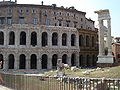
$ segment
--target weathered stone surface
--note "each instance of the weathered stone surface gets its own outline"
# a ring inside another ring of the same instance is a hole
[[[64,27],[51,26],[41,25],[30,25],[26,24],[22,25],[18,24],[14,24],[10,26],[6,26],[6,28],[2,29],[0,29],[0,31],[3,31],[5,36],[3,37],[5,37],[4,41],[4,45],[0,45],[0,55],[1,53],[4,57],[4,64],[3,69],[8,69],[8,56],[11,54],[13,54],[15,58],[14,67],[14,69],[19,69],[19,57],[22,53],[23,54],[26,56],[26,69],[30,69],[30,57],[33,53],[34,54],[37,56],[37,69],[41,69],[42,68],[41,63],[41,58],[43,54],[46,54],[48,57],[47,65],[47,69],[52,69],[52,56],[55,54],[57,54],[59,58],[62,58],[63,55],[66,54],[68,58],[67,59],[68,64],[71,65],[71,54],[74,53],[77,55],[79,55],[79,50],[80,52],[78,40],[80,38],[76,38],[76,42],[75,46],[71,46],[71,38],[69,38],[73,33],[77,37],[79,36],[76,28]],[[43,32],[47,32],[48,36],[48,45],[44,47],[41,46],[41,35]],[[36,32],[37,34],[37,45],[35,46],[31,46],[30,43],[31,34],[32,32]],[[15,45],[9,45],[9,32],[11,32],[12,30],[15,34]],[[20,45],[20,32],[22,32],[23,30],[26,34],[26,45]],[[58,44],[57,46],[53,46],[52,43],[52,33],[54,33],[55,31],[58,35]],[[63,33],[67,33],[67,46],[62,46],[62,35]],[[79,57],[76,57],[76,64],[78,64]]]
[[[111,29],[111,20],[109,10],[105,9],[107,10],[102,10],[96,11],[94,12],[98,14],[99,28],[99,52],[98,59],[97,63],[103,63],[104,64],[109,63],[109,64],[113,63],[112,48],[112,44]],[[105,21],[103,20],[106,20],[107,26],[105,25]],[[107,48],[107,54],[105,51]]]

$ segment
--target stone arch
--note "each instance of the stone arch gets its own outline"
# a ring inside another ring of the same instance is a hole
[[[86,36],[86,45],[87,47],[90,46],[90,40],[89,36]]]
[[[62,57],[62,63],[67,64],[67,54],[64,54]]]
[[[12,30],[10,33],[9,31],[9,45],[15,45],[15,34]]]
[[[91,60],[90,62],[91,58],[90,60],[90,55],[87,55],[86,58],[86,63],[87,67],[90,67],[91,65]]]
[[[76,55],[73,53],[71,56],[71,66],[76,66]]]
[[[84,59],[83,55],[80,55],[79,58],[79,66],[84,66],[83,59],[84,61]]]
[[[55,31],[52,35],[52,45],[58,45],[58,35]]]
[[[4,55],[0,54],[0,61],[2,61],[1,69],[3,69],[3,65],[4,59],[3,61],[3,56]]]
[[[47,32],[43,32],[42,35],[42,42],[41,40],[42,46],[44,46],[48,45],[48,36]]]
[[[4,34],[1,30],[0,33],[0,45],[4,45]]]
[[[37,56],[34,54],[32,54],[30,60],[30,68],[33,69],[37,69]]]
[[[19,58],[19,69],[25,69],[26,65],[26,56],[23,54],[21,54]]]
[[[64,33],[62,35],[62,44],[63,46],[67,46],[67,35],[68,34]]]
[[[76,36],[77,35],[73,34],[71,36],[71,46],[75,46],[76,42]]]
[[[8,64],[8,69],[14,69],[14,63],[15,59],[13,54],[10,54],[8,57],[8,62],[9,66]]]
[[[79,46],[84,46],[84,40],[83,35],[80,35],[79,38]]]
[[[58,56],[59,55],[55,54],[52,56],[52,68],[55,69],[57,68],[57,62]]]
[[[95,43],[95,39],[92,35],[92,47],[94,47]]]
[[[42,60],[41,65],[42,63],[42,69],[47,69],[47,66],[48,56],[45,54],[42,55]]]
[[[32,46],[36,46],[37,44],[37,33],[36,32],[32,32],[31,35],[31,44]]]
[[[20,45],[26,45],[26,34],[23,30],[20,34]]]
[[[96,59],[95,55],[92,55],[92,66],[96,66]]]

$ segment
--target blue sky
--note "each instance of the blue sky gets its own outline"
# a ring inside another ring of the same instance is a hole
[[[112,36],[116,37],[120,37],[120,31],[119,33],[120,29],[119,27],[120,25],[120,21],[119,23],[120,19],[120,0],[17,0],[18,3],[21,4],[41,4],[41,1],[45,2],[44,3],[44,5],[58,4],[57,5],[58,7],[61,6],[67,7],[74,6],[77,10],[82,11],[87,13],[86,16],[87,18],[91,18],[92,20],[96,21],[96,25],[97,23],[97,14],[94,13],[94,11],[102,9],[108,9],[110,10],[111,20],[111,30],[112,30],[111,32]],[[15,0],[11,0],[13,1]]]

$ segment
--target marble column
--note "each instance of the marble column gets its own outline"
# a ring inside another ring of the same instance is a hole
[[[107,42],[108,44],[107,43],[108,47],[108,56],[112,56],[112,43],[111,30],[111,20],[109,19],[107,19],[108,32],[107,34],[108,38],[107,36]]]
[[[99,55],[97,56],[103,56],[104,54],[104,32],[102,27],[103,21],[101,20],[99,20]]]

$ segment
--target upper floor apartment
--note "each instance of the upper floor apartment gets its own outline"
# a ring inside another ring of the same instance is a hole
[[[42,5],[26,4],[17,4],[16,0],[14,1],[16,2],[10,1],[12,0],[8,1],[6,1],[2,0],[4,1],[0,2],[0,24],[34,24],[45,25],[58,26],[71,27],[85,29],[91,30],[95,30],[94,23],[94,21],[90,19],[88,19],[85,17],[86,13],[81,11],[76,10],[74,7],[64,8],[63,6],[59,7],[56,6],[56,4],[48,5],[43,5],[43,2]]]

